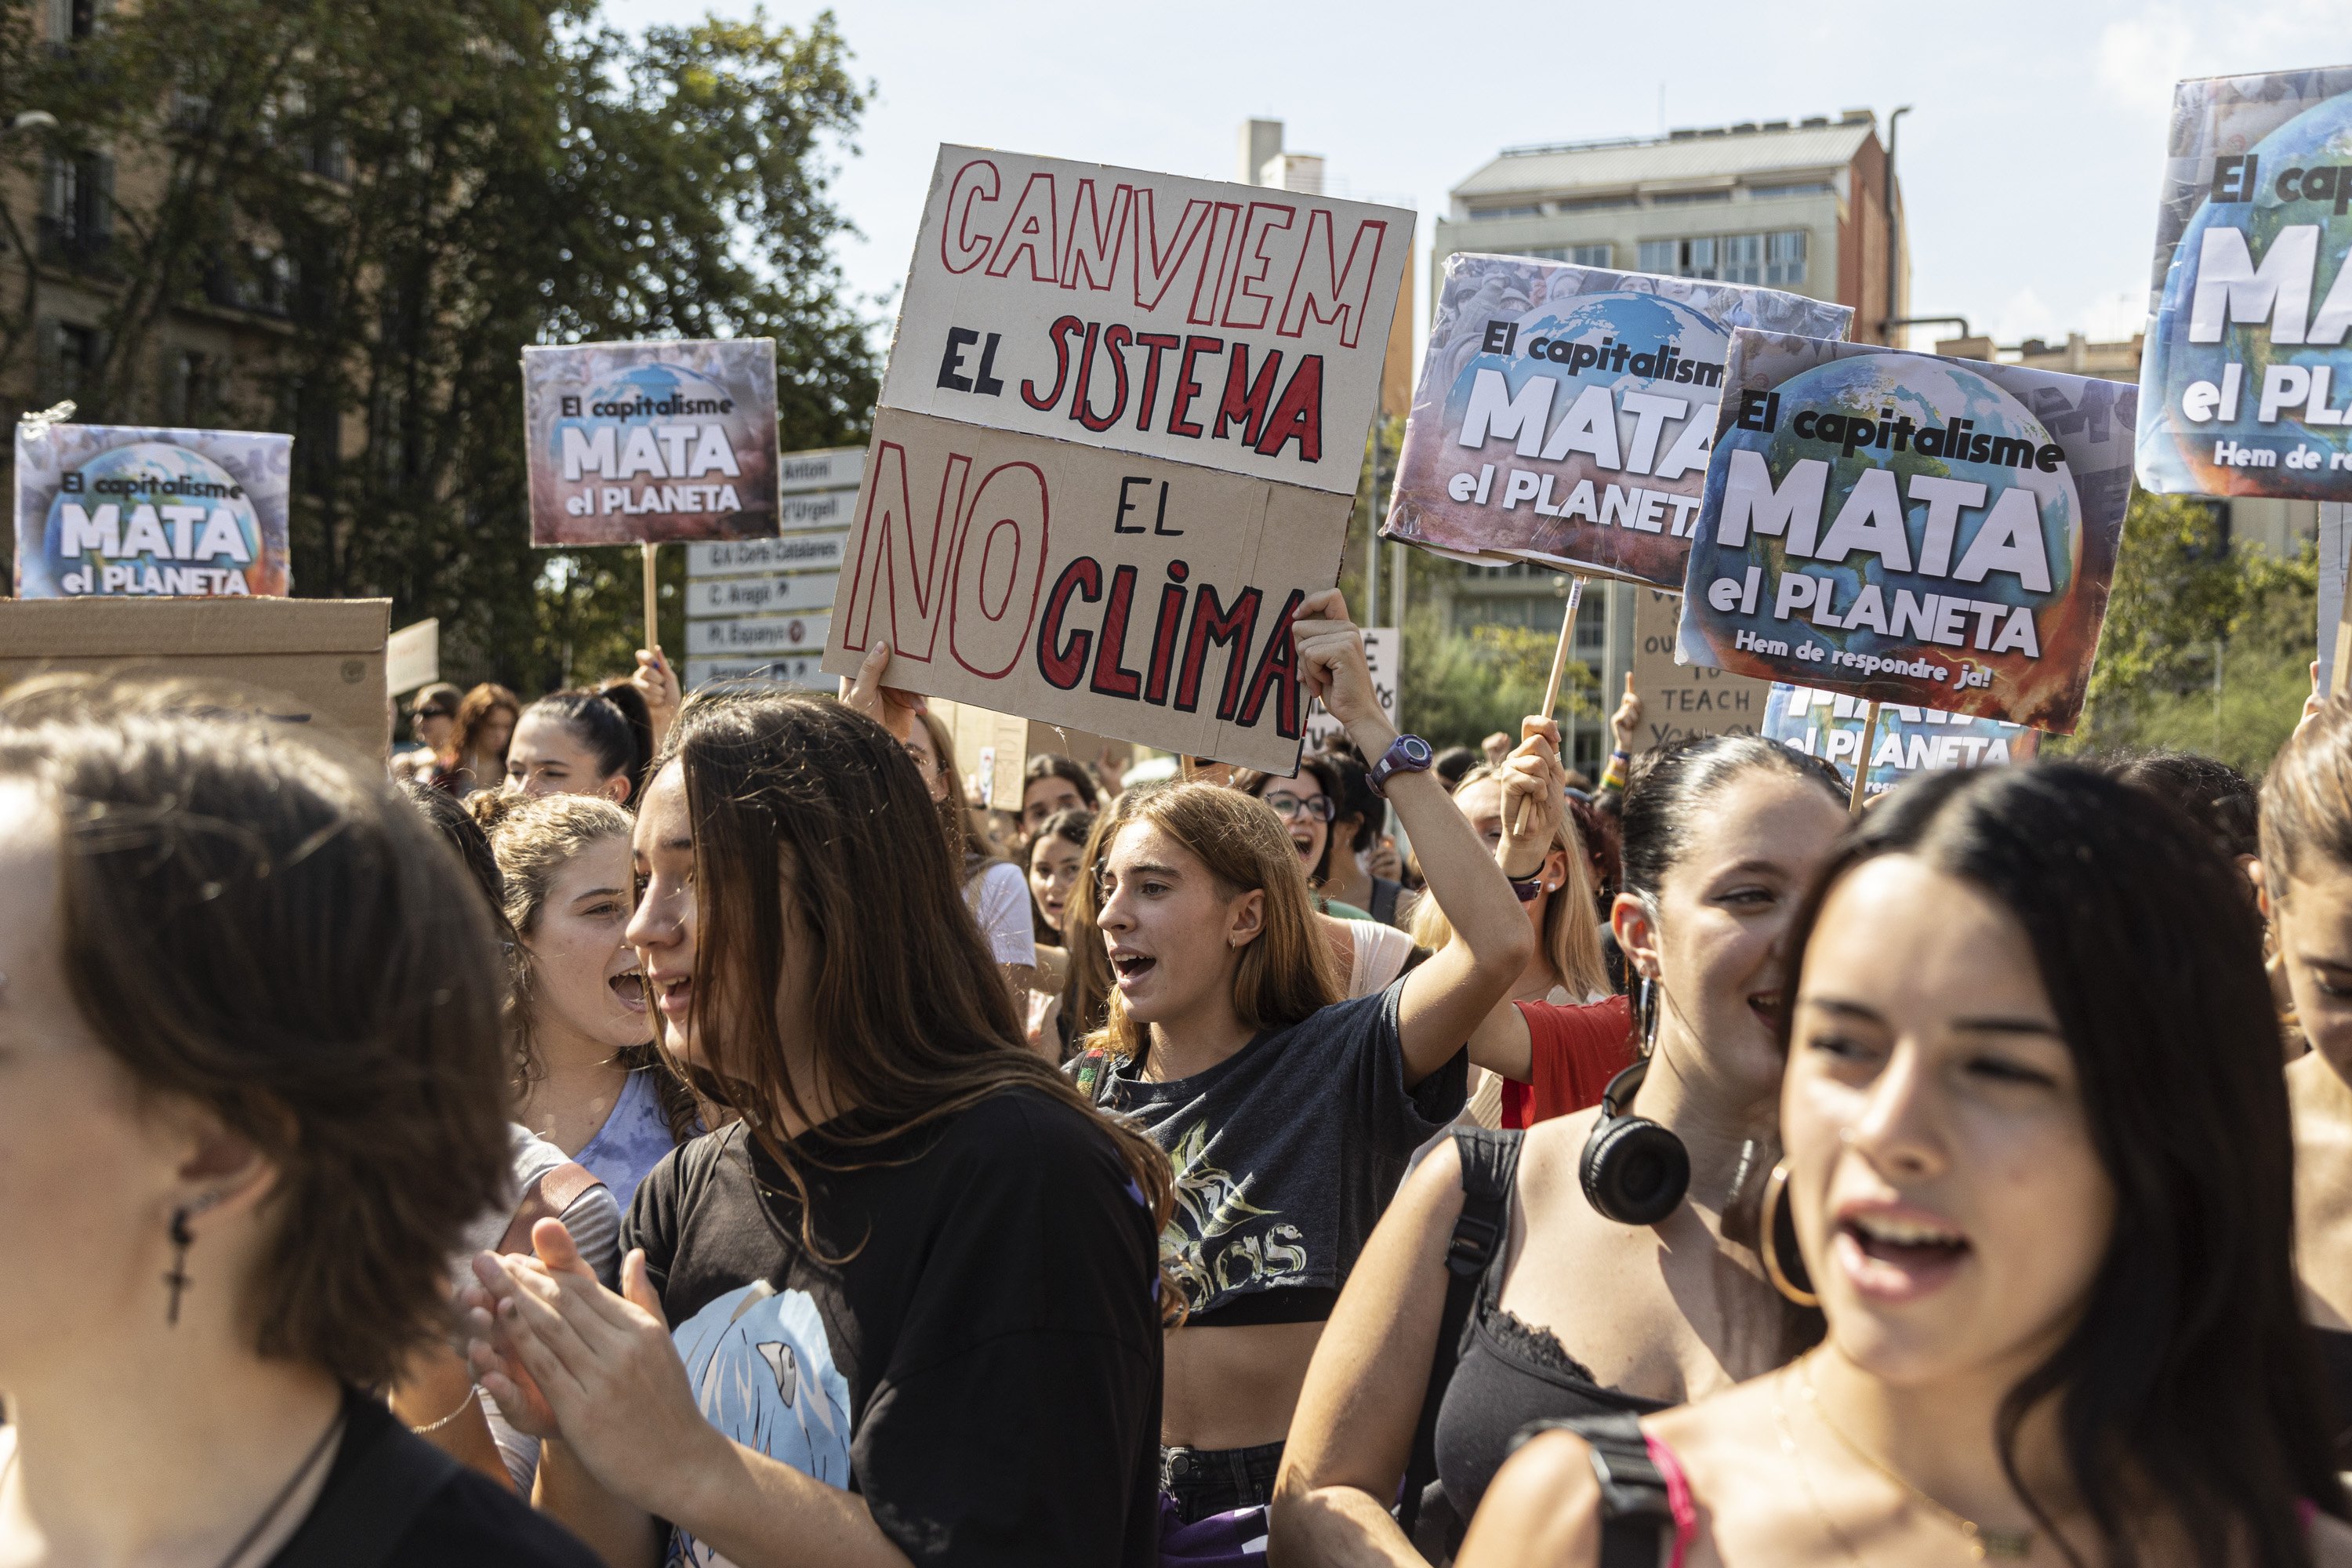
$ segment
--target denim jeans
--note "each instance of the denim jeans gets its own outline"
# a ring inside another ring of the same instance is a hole
[[[1181,1447],[1161,1448],[1160,1487],[1173,1500],[1180,1521],[1189,1524],[1213,1514],[1270,1502],[1285,1445],[1280,1441],[1248,1447],[1213,1450]]]

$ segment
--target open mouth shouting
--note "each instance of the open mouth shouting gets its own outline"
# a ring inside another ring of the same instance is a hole
[[[1777,989],[1751,994],[1746,998],[1748,1006],[1768,1030],[1777,1030],[1780,1021],[1781,993]]]
[[[1129,993],[1137,988],[1157,966],[1156,957],[1129,947],[1117,946],[1111,949],[1109,956],[1115,974],[1116,983],[1122,993]]]
[[[647,1007],[646,990],[642,971],[634,965],[625,971],[609,977],[608,984],[617,1002],[625,1009],[634,1013],[644,1013]]]
[[[1923,1209],[1906,1205],[1861,1201],[1843,1204],[1838,1208],[1832,1249],[1837,1264],[1862,1294],[1886,1302],[1917,1300],[1947,1283],[1972,1250],[1966,1235],[1944,1219]]]
[[[648,971],[645,977],[655,1005],[665,1018],[683,1026],[689,1015],[692,1000],[692,978],[690,970],[674,973]]]

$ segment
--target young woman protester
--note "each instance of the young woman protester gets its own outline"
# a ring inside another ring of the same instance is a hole
[[[1470,1099],[1470,1117],[1481,1125],[1518,1127],[1597,1103],[1601,1087],[1632,1058],[1630,1004],[1613,992],[1602,957],[1587,855],[1571,817],[1560,813],[1549,853],[1532,879],[1514,884],[1537,940],[1535,951],[1505,1002],[1482,1029]],[[1465,775],[1453,798],[1490,853],[1500,855],[1503,840],[1503,795],[1497,773],[1483,765]],[[1424,900],[1412,910],[1412,942],[1433,952],[1451,940],[1451,929],[1433,901]]]
[[[1024,850],[1034,924],[1038,977],[1028,1012],[1027,1035],[1032,1046],[1057,1064],[1067,1058],[1069,1036],[1064,1026],[1062,1005],[1071,976],[1073,948],[1088,944],[1099,949],[1099,939],[1089,926],[1073,928],[1068,919],[1071,898],[1076,889],[1096,816],[1089,809],[1069,809],[1056,812],[1038,823]],[[1066,934],[1075,928],[1080,934],[1076,942]]]
[[[2352,1468],[2352,701],[2326,701],[2274,758],[2263,782],[2260,815],[2261,873],[2273,943],[2293,1003],[2293,1020],[2311,1047],[2284,1069],[2294,1117],[2296,1237],[2294,1253],[2328,1384],[2328,1406],[2340,1465]]]
[[[688,700],[637,816],[634,858],[643,890],[627,934],[642,959],[664,1049],[724,1097],[741,1120],[678,1150],[638,1188],[618,1296],[581,1269],[559,1225],[537,1226],[538,1258],[478,1258],[474,1364],[515,1424],[547,1438],[537,1497],[620,1568],[672,1561],[759,1565],[1150,1563],[1157,1540],[1155,1456],[1161,1354],[1157,1236],[1170,1211],[1167,1163],[1142,1135],[1097,1116],[1064,1078],[1029,1052],[912,759],[879,725],[826,697],[734,690]],[[869,702],[882,652],[854,692]]]
[[[1282,820],[1307,882],[1313,908],[1318,913],[1346,921],[1372,921],[1369,910],[1329,896],[1324,890],[1335,858],[1332,826],[1339,814],[1342,783],[1330,759],[1316,753],[1302,754],[1297,776],[1288,778],[1253,770],[1239,771],[1231,786],[1266,803]]]
[[[1457,940],[1394,985],[1366,998],[1341,1003],[1289,833],[1264,802],[1199,782],[1128,792],[1096,830],[1103,862],[1095,915],[1117,977],[1108,1026],[1076,1066],[1080,1084],[1149,1131],[1176,1163],[1180,1197],[1171,1244],[1189,1316],[1168,1338],[1161,1480],[1179,1524],[1267,1501],[1301,1380],[1334,1300],[1412,1152],[1460,1110],[1465,1076],[1461,1043],[1525,966],[1533,938],[1504,875],[1427,771],[1430,748],[1389,728],[1374,699],[1360,634],[1334,590],[1307,600],[1294,631],[1301,681],[1380,764],[1385,789],[1424,856],[1433,893],[1453,917]],[[1508,846],[1517,870],[1532,870],[1560,795],[1553,743],[1547,733],[1524,744],[1507,773],[1506,792],[1528,801],[1533,843]]]
[[[505,791],[523,795],[577,795],[600,796],[621,806],[634,804],[654,744],[651,719],[642,694],[626,680],[617,680],[595,690],[578,689],[551,693],[524,709],[515,726],[505,763]]]
[[[1600,1107],[1515,1133],[1465,1129],[1425,1158],[1389,1207],[1339,1301],[1302,1394],[1274,1520],[1276,1547],[1291,1563],[1409,1563],[1421,1560],[1390,1510],[1403,1476],[1437,1478],[1407,1502],[1433,1552],[1459,1535],[1520,1426],[1537,1417],[1663,1408],[1779,1366],[1802,1345],[1807,1326],[1774,1294],[1753,1245],[1753,1218],[1773,1156],[1781,1058],[1775,1032],[1784,982],[1783,942],[1799,898],[1847,822],[1844,788],[1822,764],[1760,737],[1722,735],[1689,741],[1646,755],[1625,802],[1624,889],[1612,910],[1618,936],[1649,991],[1642,1062],[1618,1076]],[[1475,1058],[1511,1033],[1526,1053],[1532,1030],[1517,1006],[1502,1006],[1472,1036]],[[1449,1300],[1449,1255],[1488,1258],[1474,1288]]]
[[[624,938],[635,900],[631,817],[608,799],[558,794],[540,798],[501,795],[475,808],[503,880],[503,911],[519,942],[517,986],[508,1022],[522,1095],[517,1119],[604,1184],[625,1212],[641,1181],[677,1144],[700,1130],[691,1091],[657,1058],[639,960]]]
[[[1386,804],[1370,786],[1367,767],[1352,754],[1334,750],[1325,755],[1336,787],[1337,814],[1329,828],[1330,845],[1322,887],[1331,900],[1362,909],[1371,920],[1400,929],[1410,929],[1412,904],[1401,882],[1378,874],[1366,864],[1379,845]]]
[[[1825,1315],[1826,1339],[1799,1363],[1685,1410],[1569,1423],[1528,1443],[1497,1476],[1461,1553],[1462,1568],[1576,1568],[1602,1562],[2153,1563],[2276,1568],[2352,1564],[2352,1540],[2293,1272],[2293,1159],[2254,916],[2226,864],[2181,816],[2122,784],[2063,764],[1930,775],[1874,807],[1829,864],[1794,928],[1780,1158],[1768,1187],[1762,1254],[1780,1289]]]
[[[593,1567],[589,1553],[504,1490],[418,1441],[371,1393],[447,1329],[446,1262],[469,1221],[505,1200],[508,1153],[496,943],[463,874],[370,761],[332,754],[283,726],[173,710],[221,705],[211,694],[59,681],[0,704],[0,1560],[13,1563],[185,1563],[236,1568],[363,1560],[391,1568]]]
[[[960,879],[968,902],[1013,990],[1017,1007],[1025,1012],[1030,990],[1035,986],[1037,961],[1026,880],[1020,868],[996,855],[974,821],[974,812],[967,806],[951,736],[940,718],[926,709],[915,714],[906,746],[924,778],[941,826],[961,860]]]
[[[1055,753],[1039,753],[1031,757],[1026,764],[1020,812],[1020,826],[1024,845],[1043,830],[1047,819],[1064,812],[1081,811],[1092,814],[1098,806],[1098,795],[1095,780],[1087,769],[1073,758]]]
[[[507,776],[507,755],[522,707],[513,692],[503,686],[484,681],[467,691],[458,705],[452,742],[457,758],[446,788],[461,797],[478,790],[502,788]]]

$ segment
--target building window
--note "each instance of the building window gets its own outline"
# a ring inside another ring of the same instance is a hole
[[[1612,266],[1612,245],[1605,243],[1578,245],[1570,247],[1567,259],[1577,265],[1601,268]]]
[[[49,0],[47,7],[48,39],[54,44],[66,45],[87,39],[94,32],[101,8],[100,0]]]
[[[1803,285],[1806,272],[1807,236],[1801,229],[1764,234],[1749,234],[1643,241],[1639,245],[1637,268],[1647,273],[1780,287]]]
[[[1629,208],[1639,205],[1639,198],[1633,194],[1626,193],[1608,195],[1564,199],[1556,204],[1558,212],[1566,213]]]
[[[53,321],[47,324],[37,401],[45,406],[70,399],[80,405],[85,416],[91,413],[90,402],[97,386],[105,338],[99,329],[77,323]]]
[[[1829,182],[1808,182],[1804,183],[1754,186],[1750,188],[1751,196],[1758,198],[1793,196],[1830,194],[1835,188]]]
[[[1474,220],[1480,220],[1539,216],[1541,212],[1540,205],[1516,205],[1470,209],[1469,217]]]
[[[1761,235],[1736,235],[1725,237],[1717,243],[1722,263],[1718,275],[1725,281],[1754,285],[1761,281],[1763,244]]]
[[[163,391],[163,416],[168,424],[184,427],[201,427],[213,417],[216,404],[217,368],[214,355],[181,348],[168,353]]]
[[[1726,189],[1691,192],[1673,192],[1654,194],[1650,198],[1651,205],[1659,207],[1680,206],[1729,201],[1731,193]]]
[[[1807,233],[1801,229],[1771,233],[1765,236],[1766,254],[1765,284],[1776,287],[1801,286],[1806,282]]]
[[[51,155],[47,161],[43,206],[38,224],[39,247],[44,260],[84,269],[100,261],[110,241],[113,201],[113,161],[102,153],[82,153],[65,157]]]

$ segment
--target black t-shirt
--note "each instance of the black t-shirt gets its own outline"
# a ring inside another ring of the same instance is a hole
[[[1150,1083],[1126,1066],[1105,1075],[1096,1089],[1101,1103],[1132,1114],[1170,1155],[1178,1178],[1173,1267],[1195,1315],[1218,1313],[1271,1290],[1314,1292],[1324,1307],[1345,1280],[1416,1149],[1462,1110],[1466,1082],[1466,1051],[1408,1089],[1398,1028],[1402,979],[1380,994],[1328,1005],[1290,1028],[1261,1034],[1225,1061],[1185,1079]]]
[[[740,1123],[690,1142],[658,1164],[637,1189],[623,1245],[642,1247],[703,1413],[725,1435],[818,1479],[864,1494],[880,1528],[916,1565],[1076,1563],[1147,1567],[1157,1554],[1157,1447],[1162,1372],[1156,1247],[1150,1214],[1106,1130],[1080,1110],[1028,1090],[1009,1090],[873,1147],[847,1149],[835,1140],[858,1128],[855,1114],[804,1134],[790,1147],[810,1190],[817,1257],[801,1242],[801,1211],[784,1175]],[[724,1563],[680,1530],[674,1562]]]
[[[433,1491],[382,1560],[380,1568],[601,1568],[600,1560],[562,1528],[526,1506],[513,1493],[470,1469],[460,1467]],[[364,1537],[372,1514],[346,1489],[369,1485],[401,1447],[425,1447],[424,1441],[404,1429],[382,1403],[355,1392],[346,1392],[344,1432],[326,1481],[304,1524],[271,1560],[268,1568],[287,1568],[289,1564],[349,1562],[351,1552],[374,1544]],[[442,1463],[432,1457],[411,1456],[426,1467]]]

